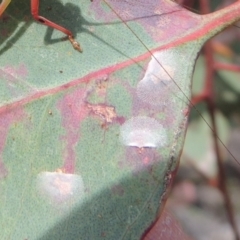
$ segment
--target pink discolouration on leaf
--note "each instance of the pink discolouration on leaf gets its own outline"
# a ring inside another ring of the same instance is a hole
[[[15,67],[11,66],[6,66],[0,69],[0,77],[6,80],[7,81],[11,82],[15,82],[19,81],[19,78],[24,78],[26,77],[28,73],[27,69],[24,64],[22,64],[20,65]]]
[[[131,22],[138,22],[150,35],[155,41],[164,41],[170,38],[172,39],[174,36],[179,38],[180,35],[186,34],[185,32],[196,27],[200,20],[195,13],[193,14],[175,3],[168,1],[164,1],[154,0],[150,2],[148,1],[139,1],[131,0],[129,1],[107,1],[110,5],[117,13],[127,24],[131,24]],[[108,7],[104,4],[102,0],[93,1],[91,8],[95,13],[97,19],[102,19],[108,22],[113,22],[119,21],[120,25],[121,21],[113,11],[107,11],[102,8],[101,5],[107,9]],[[156,32],[156,26],[159,29]]]
[[[28,74],[28,71],[24,64],[22,64],[18,66],[6,66],[2,68],[0,68],[0,78],[2,82],[3,80],[5,84],[8,89],[9,93],[14,97],[19,97],[19,94],[21,97],[22,91],[26,91],[27,89],[31,89],[32,91],[32,87],[25,81],[24,80]]]
[[[10,111],[0,115],[0,132],[1,136],[0,141],[0,154],[3,150],[5,145],[6,139],[8,132],[9,128],[12,124],[17,122],[21,120],[25,114],[23,112],[21,108],[17,108],[19,109],[15,109],[15,111]]]
[[[143,148],[131,147],[127,147],[125,155],[122,160],[118,163],[120,168],[130,168],[136,173],[140,173],[143,169],[145,170],[153,164],[159,161],[159,158],[161,158],[157,152],[156,153],[155,149],[149,148]]]
[[[85,96],[85,90],[81,88],[73,92],[68,93],[60,102],[58,105],[58,107],[62,115],[62,124],[66,131],[66,135],[62,138],[66,143],[64,154],[65,163],[63,168],[66,173],[74,173],[75,167],[76,158],[75,147],[79,139],[79,130],[81,123],[87,116],[89,111],[85,104],[83,100]]]
[[[149,158],[146,156],[143,160],[143,164],[148,165],[151,163]]]
[[[8,171],[7,170],[2,159],[2,154],[4,150],[4,148],[6,144],[9,128],[10,128],[12,124],[19,122],[25,115],[25,114],[22,109],[22,108],[19,107],[18,109],[15,109],[15,111],[7,111],[1,114],[0,115],[0,157],[0,179],[4,177],[6,177]]]
[[[133,99],[133,114],[136,115],[143,109],[151,109],[152,113],[152,117],[155,117],[160,114],[163,116],[160,122],[164,127],[167,127],[173,125],[175,122],[175,117],[176,113],[178,110],[174,104],[171,100],[172,99],[168,99],[168,101],[164,101],[163,99],[162,105],[157,106],[153,106],[149,104],[144,102],[140,102],[138,98],[136,97],[134,98]],[[132,95],[135,96],[136,94]]]

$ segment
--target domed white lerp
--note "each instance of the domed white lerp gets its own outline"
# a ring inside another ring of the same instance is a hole
[[[165,145],[167,141],[167,135],[166,131],[163,127],[158,121],[153,118],[148,117],[144,116],[139,116],[131,118],[127,121],[121,126],[120,133],[120,138],[123,144],[127,146],[139,147],[140,148],[144,147],[148,147],[152,148],[161,147]]]
[[[43,194],[53,203],[65,203],[69,201],[70,200],[82,198],[82,197],[84,193],[84,186],[83,181],[81,176],[76,174],[69,174],[61,172],[41,172],[37,177],[37,183],[39,191]]]

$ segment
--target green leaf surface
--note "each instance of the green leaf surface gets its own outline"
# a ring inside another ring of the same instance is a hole
[[[1,132],[0,149],[0,189],[1,193],[0,210],[1,239],[140,239],[155,220],[165,201],[165,197],[178,162],[185,134],[190,92],[191,78],[197,54],[205,41],[229,24],[234,21],[234,10],[227,19],[230,10],[203,18],[187,11],[171,1],[111,1],[109,5],[102,1],[68,1],[46,0],[41,2],[41,15],[71,30],[85,52],[81,54],[74,50],[68,41],[62,41],[63,34],[32,21],[28,1],[13,1],[1,18],[0,39],[0,82],[1,86],[0,101],[0,128]],[[226,20],[219,24],[219,17],[226,16]]]

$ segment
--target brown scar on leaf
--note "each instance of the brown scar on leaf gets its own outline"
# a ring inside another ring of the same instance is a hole
[[[141,154],[143,153],[145,149],[143,148],[145,147],[142,147],[138,149],[138,153]]]
[[[108,123],[112,123],[113,119],[116,118],[117,114],[116,116],[115,108],[113,107],[101,105],[95,105],[87,104],[87,107],[95,114],[99,116],[103,119]]]
[[[106,76],[104,76],[96,82],[97,87],[96,91],[97,89],[97,92],[101,94],[102,92],[102,94],[106,93],[107,89],[108,82],[106,81],[108,81],[108,77]]]
[[[97,86],[100,90],[103,89],[105,90],[107,87],[108,82],[107,84],[107,78],[103,78],[105,79],[101,79],[98,83],[97,81]]]
[[[65,169],[63,168],[59,168],[54,171],[57,173],[65,173]]]

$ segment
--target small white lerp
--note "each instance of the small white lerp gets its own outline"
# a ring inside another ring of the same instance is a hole
[[[128,120],[121,126],[120,133],[120,139],[122,143],[126,146],[138,147],[139,148],[145,147],[154,148],[161,147],[165,145],[167,141],[167,135],[166,131],[163,127],[158,121],[153,118],[148,117],[144,116],[138,116],[132,118]]]

